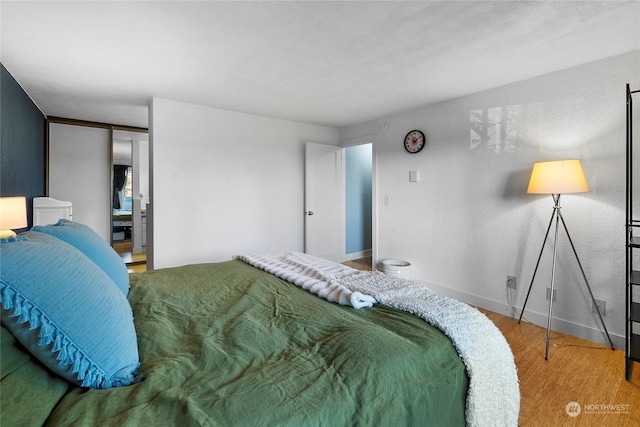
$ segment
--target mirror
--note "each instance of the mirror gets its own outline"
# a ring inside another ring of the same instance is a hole
[[[147,132],[113,129],[112,140],[112,177],[112,245],[128,265],[146,264],[146,207],[149,200],[149,140]]]

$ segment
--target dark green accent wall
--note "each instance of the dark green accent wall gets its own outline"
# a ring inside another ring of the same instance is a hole
[[[32,225],[32,198],[46,196],[46,118],[4,66],[0,63],[0,139],[0,196],[27,196],[27,211],[29,227]]]

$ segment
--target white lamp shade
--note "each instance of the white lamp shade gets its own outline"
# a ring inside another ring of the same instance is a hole
[[[564,194],[571,193],[590,192],[581,164],[579,160],[562,160],[560,161],[539,162],[534,164],[532,171],[527,193],[540,194]]]
[[[26,197],[0,197],[0,230],[6,230],[19,229],[27,227],[26,202]]]

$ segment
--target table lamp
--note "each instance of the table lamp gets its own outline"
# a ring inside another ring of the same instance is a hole
[[[16,237],[16,233],[12,229],[19,229],[27,227],[26,202],[26,197],[0,197],[0,238]]]

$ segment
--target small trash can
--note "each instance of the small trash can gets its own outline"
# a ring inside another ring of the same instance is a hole
[[[383,267],[383,273],[390,276],[394,277],[403,278],[408,278],[410,274],[411,264],[407,261],[390,259],[382,261]]]

